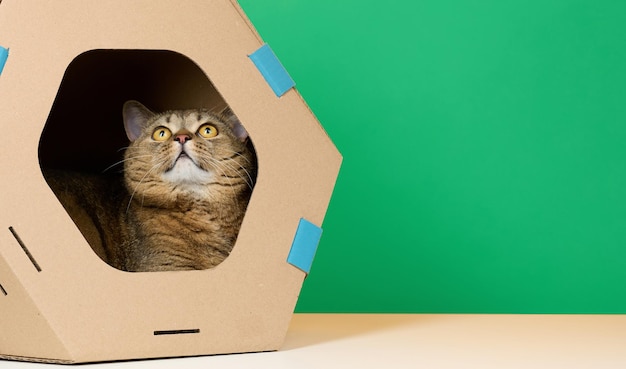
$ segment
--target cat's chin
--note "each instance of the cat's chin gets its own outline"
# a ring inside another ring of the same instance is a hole
[[[162,179],[176,185],[189,185],[194,186],[201,185],[205,185],[213,181],[213,174],[200,168],[189,158],[185,157],[186,158],[179,158],[172,168],[162,174]]]

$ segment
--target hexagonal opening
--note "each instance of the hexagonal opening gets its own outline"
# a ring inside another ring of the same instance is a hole
[[[257,167],[256,154],[251,139],[242,133],[240,124],[220,94],[200,67],[187,57],[176,52],[161,50],[91,50],[76,57],[67,68],[39,142],[39,162],[46,181],[96,254],[109,265],[124,271],[151,271],[208,269],[216,266],[228,256],[233,247],[256,179]],[[154,112],[177,112],[158,117],[159,122],[149,123],[156,118],[135,105],[122,112],[128,100],[137,100]],[[217,129],[219,141],[201,136],[200,129]],[[154,156],[162,155],[172,161],[157,167]],[[144,135],[129,145],[129,138],[134,132]],[[163,143],[156,135],[165,132],[170,136]],[[175,181],[163,175],[178,170]],[[136,178],[124,180],[124,172],[136,174],[126,176]],[[129,164],[141,162],[143,169]],[[181,146],[185,154],[177,153]]]

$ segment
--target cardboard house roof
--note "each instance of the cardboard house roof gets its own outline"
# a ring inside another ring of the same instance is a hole
[[[267,74],[250,56],[267,49],[234,0],[175,1],[171,0],[66,0],[62,1],[6,0],[0,1],[0,125],[6,136],[0,148],[0,346],[0,358],[70,363],[278,350],[283,340],[313,252],[341,163],[340,155],[296,90],[280,84],[284,76],[270,56]],[[44,180],[39,164],[69,161],[70,165],[87,165],[83,158],[92,156],[94,162],[109,160],[100,150],[109,143],[84,143],[80,136],[97,130],[113,141],[117,140],[119,120],[109,121],[121,114],[121,101],[128,98],[142,99],[157,109],[228,104],[244,124],[253,139],[259,162],[257,182],[234,251],[223,263],[211,270],[182,272],[130,273],[111,268],[96,256]],[[303,242],[304,257],[296,251]],[[208,77],[203,83],[197,71]]]

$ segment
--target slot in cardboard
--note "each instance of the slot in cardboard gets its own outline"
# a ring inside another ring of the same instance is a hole
[[[195,334],[200,333],[200,329],[183,329],[179,330],[157,330],[152,333],[156,336],[165,335],[169,335],[190,334]]]
[[[22,240],[13,227],[8,227],[9,230],[21,248],[35,268],[38,272],[41,272],[42,270],[40,266],[35,259],[27,247]]]

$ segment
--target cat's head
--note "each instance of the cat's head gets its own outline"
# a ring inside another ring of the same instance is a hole
[[[203,198],[213,198],[227,192],[235,194],[241,191],[251,190],[255,180],[256,164],[252,147],[249,143],[248,133],[229,108],[217,114],[205,109],[175,110],[162,113],[154,113],[137,101],[127,101],[123,108],[123,116],[126,133],[131,143],[126,151],[124,168],[125,180],[129,191],[143,200],[148,199],[165,201],[182,195]]]

